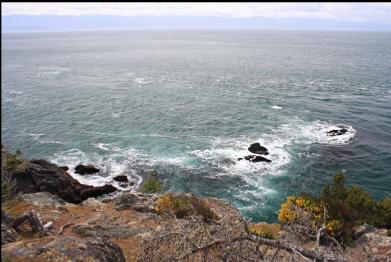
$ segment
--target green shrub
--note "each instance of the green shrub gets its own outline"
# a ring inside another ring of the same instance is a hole
[[[23,163],[23,157],[21,152],[18,148],[15,153],[15,154],[10,153],[8,147],[6,147],[2,145],[2,171],[8,171],[16,167],[22,163]]]
[[[278,224],[273,224],[261,223],[257,223],[259,224],[254,224],[249,227],[249,232],[263,238],[271,239],[273,240],[278,239],[279,234],[280,230],[280,225]]]
[[[140,191],[144,193],[157,193],[162,192],[163,188],[162,182],[158,180],[156,176],[157,176],[155,172],[153,172],[149,175],[148,175],[146,179],[144,180],[142,185],[141,186]]]
[[[305,230],[314,236],[318,229],[322,226],[326,226],[326,232],[341,242],[348,243],[352,238],[353,228],[362,224],[366,223],[377,227],[391,229],[391,198],[387,198],[378,202],[367,192],[360,187],[355,185],[350,187],[346,186],[346,180],[343,173],[337,173],[334,177],[332,184],[324,187],[320,196],[316,198],[304,195],[300,196],[290,196],[285,203],[282,204],[279,213],[279,222],[289,230],[305,228]]]
[[[172,214],[179,218],[184,218],[190,216],[201,216],[205,222],[219,220],[218,216],[214,213],[209,204],[207,200],[198,198],[196,196],[187,194],[181,194],[165,193],[158,198],[155,202],[154,208],[156,213],[161,215],[164,214]]]
[[[22,154],[20,150],[16,150],[15,154],[10,153],[9,148],[9,147],[2,145],[1,146],[1,201],[2,203],[13,198],[13,184],[10,180],[9,175],[9,171],[23,163]]]
[[[1,175],[1,203],[3,203],[11,199],[12,199],[12,187],[13,187],[11,182],[6,180],[3,176],[3,172]]]

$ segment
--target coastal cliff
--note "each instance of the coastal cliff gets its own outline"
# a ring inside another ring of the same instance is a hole
[[[321,242],[317,239],[299,240],[285,225],[260,223],[256,224],[243,218],[239,211],[232,205],[216,198],[203,198],[190,193],[162,193],[120,192],[112,189],[102,190],[109,187],[93,187],[80,184],[59,167],[44,160],[27,160],[11,158],[15,155],[4,153],[2,159],[2,190],[3,188],[3,175],[12,182],[12,191],[17,194],[11,198],[2,199],[2,261],[309,261],[389,261],[391,254],[391,238],[387,229],[379,229],[365,224],[356,228],[352,234],[353,239],[349,246],[331,245],[326,241]]]

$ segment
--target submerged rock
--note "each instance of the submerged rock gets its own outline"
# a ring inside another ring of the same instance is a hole
[[[57,196],[68,202],[77,204],[90,197],[94,197],[113,192],[118,189],[111,185],[106,185],[99,187],[81,184],[62,169],[54,164],[48,162],[44,160],[32,160],[30,161],[26,161],[20,166],[16,167],[9,171],[9,175],[11,179],[15,184],[14,189],[16,193],[26,193],[48,192]]]
[[[121,182],[129,182],[129,181],[127,177],[128,176],[122,175],[118,176],[117,176],[113,178],[114,181]]]
[[[79,165],[75,167],[75,173],[82,175],[87,174],[92,174],[100,172],[98,171],[100,170],[95,167],[96,166],[90,165],[86,165],[88,166],[83,165]]]
[[[252,162],[272,162],[272,161],[268,159],[261,156],[251,155],[247,155],[249,156],[245,156],[244,159],[249,161]]]
[[[251,152],[255,154],[266,155],[268,155],[269,154],[268,149],[260,145],[260,143],[254,143],[247,149]]]
[[[327,130],[327,135],[329,136],[333,136],[342,135],[346,133],[347,131],[348,133],[348,130],[344,128],[340,129],[336,129],[328,131]]]

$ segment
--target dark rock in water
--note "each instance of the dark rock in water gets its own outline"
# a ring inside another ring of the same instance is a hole
[[[252,162],[272,162],[272,161],[268,159],[261,156],[251,155],[247,155],[249,156],[245,156],[244,159],[249,161]]]
[[[342,135],[346,133],[347,131],[348,133],[348,130],[344,128],[340,129],[336,129],[328,131],[327,130],[327,135],[329,136],[333,136]]]
[[[243,158],[237,158],[238,161],[243,160]]]
[[[128,176],[123,175],[117,176],[112,179],[118,182],[129,182],[128,178],[126,177]]]
[[[235,163],[235,161],[231,159],[227,158],[225,159],[223,159],[222,162],[223,164],[228,165],[234,165]]]
[[[2,247],[2,257],[13,258],[10,260],[23,261],[100,261],[125,262],[125,258],[121,248],[115,243],[109,240],[94,236],[84,238],[69,236],[54,236],[38,239],[40,241],[28,239],[8,244]]]
[[[60,166],[61,169],[65,171],[68,171],[69,169],[69,167],[65,166]]]
[[[14,182],[15,186],[14,187],[15,193],[25,193],[48,192],[57,196],[68,202],[77,204],[90,197],[94,197],[113,192],[117,190],[114,186],[108,185],[97,187],[81,184],[62,169],[55,165],[44,160],[33,160],[29,161],[25,161],[23,168],[14,168],[9,171],[10,179]]]
[[[86,165],[88,166],[83,165],[79,165],[75,167],[75,173],[82,175],[87,174],[92,174],[100,172],[98,171],[100,170],[95,167],[96,166],[90,165]]]
[[[268,149],[262,146],[258,143],[254,143],[247,149],[251,152],[255,154],[266,155],[268,155],[269,154]]]

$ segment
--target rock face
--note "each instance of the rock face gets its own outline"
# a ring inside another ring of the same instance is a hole
[[[159,195],[124,192],[119,196],[105,199],[104,203],[97,200],[90,199],[78,205],[51,208],[47,205],[36,205],[36,199],[42,199],[42,196],[32,197],[34,196],[22,197],[17,203],[7,206],[8,213],[23,212],[34,209],[39,213],[43,223],[53,221],[52,236],[41,237],[37,235],[25,237],[21,236],[16,242],[2,245],[2,256],[9,257],[11,261],[134,261],[172,261],[186,253],[191,252],[195,245],[200,246],[226,236],[233,238],[245,232],[243,225],[243,219],[238,210],[231,205],[215,198],[204,198],[205,204],[215,212],[221,219],[216,223],[206,223],[200,218],[196,216],[187,217],[183,219],[177,219],[169,215],[159,216],[153,212],[153,206]],[[206,261],[220,261],[215,252],[210,252]],[[203,251],[198,253],[193,261],[202,261]],[[63,230],[61,236],[58,232],[66,223],[70,224]],[[21,231],[30,231],[22,227]],[[223,247],[217,246],[218,251]],[[178,261],[187,261],[185,258]]]
[[[258,143],[253,143],[248,149],[250,152],[254,154],[267,155],[269,154],[268,149],[262,146]]]
[[[15,184],[14,190],[18,193],[25,193],[48,192],[57,196],[68,202],[77,204],[90,197],[95,197],[116,191],[117,189],[111,185],[106,185],[99,187],[95,187],[87,185],[81,184],[62,169],[53,164],[43,160],[33,160],[29,161],[26,161],[20,166],[9,171],[11,179]]]
[[[12,259],[16,258],[20,261],[84,261],[121,262],[125,262],[125,258],[121,249],[118,245],[110,241],[95,237],[82,238],[76,237],[47,237],[39,239],[19,241],[2,246],[2,258],[7,258]]]
[[[328,131],[327,130],[327,135],[330,136],[336,136],[345,134],[348,130],[344,128],[340,129],[336,129]]]
[[[272,161],[268,159],[261,156],[251,155],[247,155],[249,156],[245,156],[244,159],[251,162],[272,162]],[[240,158],[239,160],[241,160]]]
[[[28,227],[22,226],[18,228],[17,233],[4,231],[7,220],[12,220],[7,213],[2,212],[2,260],[9,261],[108,261],[112,262],[137,261],[245,261],[237,254],[254,259],[250,261],[309,261],[299,255],[276,247],[247,241],[237,242],[232,240],[248,236],[248,230],[252,223],[244,220],[238,209],[231,205],[215,198],[199,198],[205,207],[214,212],[218,217],[212,221],[202,220],[202,213],[191,213],[182,217],[175,216],[167,212],[163,214],[154,211],[154,205],[165,195],[124,192],[117,196],[111,196],[103,200],[89,199],[78,205],[68,204],[62,205],[62,201],[43,193],[23,195],[4,206],[4,210],[10,214],[20,214],[30,210],[36,210],[44,224],[52,220],[51,236],[41,236],[37,233],[25,233],[30,231]],[[358,237],[354,242],[355,246],[342,255],[347,260],[327,260],[330,261],[388,261],[391,254],[391,237],[387,236],[387,230],[378,229],[365,225],[354,230]],[[175,197],[194,199],[193,194],[183,193],[173,193]],[[292,245],[288,240],[279,238],[278,243]],[[313,251],[310,243],[306,243],[306,247]],[[197,247],[208,247],[206,251]]]
[[[61,169],[65,171],[68,171],[69,169],[69,167],[65,166],[60,166]]]
[[[95,167],[96,166],[90,165],[86,165],[88,166],[83,165],[79,165],[75,167],[75,173],[82,175],[87,174],[92,174],[100,172],[98,171],[100,170]]]

